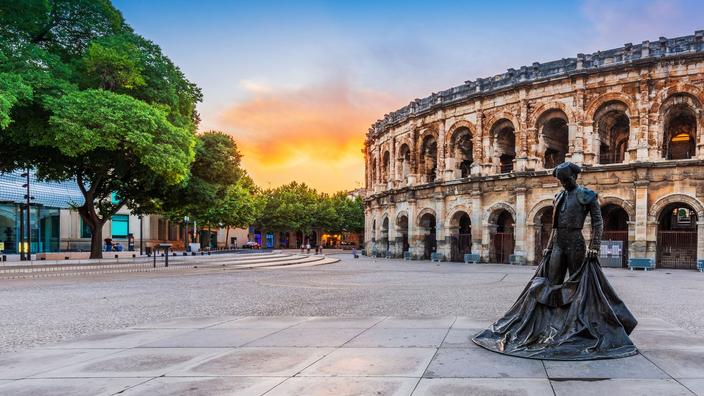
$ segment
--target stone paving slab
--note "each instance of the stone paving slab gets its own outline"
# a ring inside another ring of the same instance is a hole
[[[633,336],[642,354],[622,359],[570,362],[546,361],[509,357],[480,348],[471,342],[471,337],[488,324],[488,320],[463,317],[229,317],[181,318],[159,323],[149,323],[123,330],[117,330],[30,351],[0,355],[0,394],[25,395],[182,395],[367,395],[622,395],[683,395],[704,394],[704,340],[657,318],[642,318]]]

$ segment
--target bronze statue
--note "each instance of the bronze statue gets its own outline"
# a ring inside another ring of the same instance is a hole
[[[564,190],[557,194],[553,202],[553,230],[543,257],[533,277],[509,311],[491,326],[474,337],[473,341],[480,346],[499,353],[521,357],[556,360],[584,360],[625,357],[637,354],[637,349],[628,337],[637,324],[636,320],[611,287],[601,270],[598,260],[598,255],[603,229],[603,223],[597,193],[575,182],[581,170],[579,166],[566,161],[555,168],[552,174],[561,181]],[[591,241],[587,250],[582,230],[587,213],[591,218]],[[570,276],[565,280],[566,272]]]

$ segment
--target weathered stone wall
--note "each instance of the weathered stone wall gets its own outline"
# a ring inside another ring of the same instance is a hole
[[[551,173],[551,167],[565,159],[585,166],[580,182],[598,191],[603,203],[619,206],[628,214],[628,248],[630,257],[656,257],[658,223],[662,211],[678,202],[695,213],[698,224],[697,258],[704,259],[704,141],[702,107],[704,100],[704,48],[701,31],[693,36],[641,44],[570,59],[548,63],[544,72],[541,64],[470,83],[415,101],[371,126],[365,145],[367,189],[365,242],[368,253],[387,251],[400,257],[403,234],[407,234],[412,256],[423,256],[429,243],[427,220],[434,216],[436,250],[449,259],[453,235],[457,235],[457,219],[465,212],[471,220],[471,252],[480,254],[485,262],[494,258],[492,237],[503,228],[497,223],[498,213],[510,213],[514,243],[513,253],[535,261],[536,216],[541,208],[548,206],[559,187]],[[404,216],[408,221],[408,227],[398,227]],[[437,146],[435,157],[430,158],[432,144]]]

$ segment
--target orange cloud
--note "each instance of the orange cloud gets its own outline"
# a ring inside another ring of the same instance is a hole
[[[247,83],[252,98],[236,105],[219,115],[217,124],[234,136],[244,156],[244,166],[258,184],[264,187],[281,185],[294,180],[307,183],[321,191],[330,192],[355,188],[364,185],[364,159],[362,151],[365,134],[371,124],[386,113],[399,107],[402,102],[388,94],[374,91],[353,89],[343,82],[335,82],[319,86],[275,91]]]

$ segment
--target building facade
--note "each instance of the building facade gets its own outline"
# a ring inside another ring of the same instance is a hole
[[[30,194],[32,198],[30,206],[30,226],[28,231],[26,218],[26,177],[20,172],[0,174],[0,252],[4,254],[19,254],[21,246],[20,241],[31,234],[31,253],[74,252],[90,252],[90,229],[84,225],[80,216],[73,207],[82,205],[83,197],[75,182],[55,182],[39,181],[30,171]],[[184,242],[188,233],[188,241],[199,241],[203,247],[220,248],[230,244],[241,245],[247,241],[247,229],[233,229],[193,230],[193,223],[175,222],[157,215],[148,215],[140,217],[132,213],[124,206],[105,224],[102,231],[103,238],[110,238],[115,243],[120,243],[126,250],[131,249],[137,252],[150,248],[160,243],[170,243],[178,250],[184,249]]]
[[[414,258],[428,258],[434,251],[446,260],[461,261],[465,253],[479,254],[484,262],[507,262],[511,259],[532,264],[539,261],[551,230],[552,200],[561,187],[551,174],[552,167],[567,160],[584,166],[578,182],[598,191],[605,220],[604,240],[617,242],[602,248],[602,254],[618,255],[624,264],[627,257],[654,258],[658,268],[695,268],[696,260],[704,257],[704,30],[689,36],[643,43],[510,70],[500,75],[474,81],[414,101],[373,124],[365,142],[367,196],[365,200],[365,247],[368,253],[386,253],[397,257],[408,251]]]

